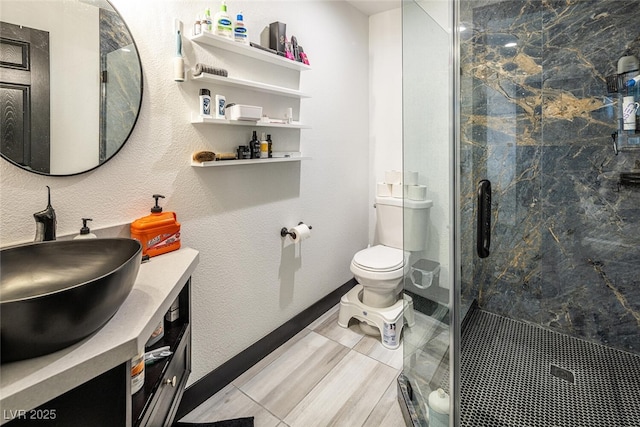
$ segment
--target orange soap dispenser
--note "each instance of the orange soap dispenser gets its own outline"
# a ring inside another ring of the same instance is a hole
[[[131,237],[141,242],[143,250],[143,255],[148,255],[151,257],[169,252],[180,248],[180,225],[174,212],[164,212],[158,203],[158,198],[164,198],[163,195],[154,194],[155,204],[151,209],[151,214],[147,216],[140,218],[131,223],[130,230]]]

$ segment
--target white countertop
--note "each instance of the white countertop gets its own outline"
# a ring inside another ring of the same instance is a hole
[[[190,248],[181,248],[180,250],[154,257],[142,264],[132,291],[117,312],[106,325],[89,337],[67,348],[51,354],[31,359],[0,365],[0,411],[30,410],[123,363],[132,358],[142,350],[146,342],[198,264],[199,252]],[[0,418],[0,425],[8,421]]]

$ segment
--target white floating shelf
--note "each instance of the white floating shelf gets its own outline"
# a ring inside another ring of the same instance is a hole
[[[309,70],[312,68],[308,65],[279,56],[270,52],[265,51],[212,34],[208,32],[203,32],[195,36],[190,37],[191,41],[198,43],[212,46],[266,62],[278,65],[283,67],[302,71]]]
[[[233,120],[204,117],[197,114],[192,114],[191,119],[191,124],[208,124],[225,125],[248,126],[256,127],[279,128],[302,129],[310,129],[310,126],[295,122],[290,124],[272,123],[267,123],[259,121],[255,122],[253,121]]]
[[[226,77],[205,73],[199,75],[190,77],[195,81],[208,82],[219,85],[251,89],[257,91],[273,94],[296,98],[309,98],[310,95],[297,90],[282,87],[253,81],[230,77]]]
[[[296,162],[304,160],[310,160],[310,157],[288,157],[284,158],[253,159],[233,160],[226,160],[203,162],[200,163],[195,161],[191,160],[191,167],[213,167],[230,166],[237,165],[260,164],[276,163],[289,162]]]

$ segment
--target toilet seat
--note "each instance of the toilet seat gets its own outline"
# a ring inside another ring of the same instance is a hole
[[[408,265],[408,258],[409,254],[399,249],[388,247],[381,245],[377,245],[360,251],[354,255],[351,264],[351,270],[356,277],[378,281],[385,281],[399,279],[403,276]]]
[[[353,263],[361,269],[373,272],[385,272],[394,271],[402,268],[405,262],[405,254],[402,250],[382,245],[378,245],[367,248],[356,253],[353,258]]]

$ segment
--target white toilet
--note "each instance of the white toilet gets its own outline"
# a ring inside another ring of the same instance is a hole
[[[397,349],[400,343],[400,335],[406,318],[408,326],[413,326],[413,303],[410,297],[400,298],[403,280],[409,269],[411,252],[426,250],[428,215],[432,200],[419,201],[390,197],[376,197],[376,239],[378,243],[356,253],[351,261],[351,270],[358,284],[341,298],[338,325],[347,328],[350,318],[355,318],[361,321],[360,327],[365,333],[381,336],[382,343],[386,348]],[[406,232],[403,240],[403,225]]]

